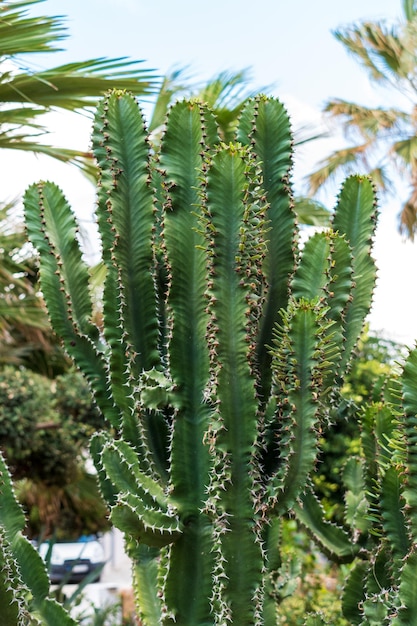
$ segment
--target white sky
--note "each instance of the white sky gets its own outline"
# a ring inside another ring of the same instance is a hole
[[[286,103],[296,129],[307,123],[321,124],[320,110],[326,100],[336,97],[373,105],[387,104],[386,93],[383,102],[360,68],[330,32],[337,27],[366,19],[394,19],[401,14],[401,0],[257,0],[213,0],[209,2],[185,0],[47,0],[31,9],[34,14],[66,15],[70,38],[63,43],[66,52],[24,60],[36,66],[47,67],[66,62],[103,56],[112,57],[126,56],[145,60],[144,66],[161,74],[176,66],[188,66],[196,79],[207,79],[223,70],[251,67],[254,87],[274,86],[270,91]],[[410,343],[417,337],[416,307],[417,295],[411,279],[417,266],[417,244],[404,243],[398,233],[396,217],[407,189],[399,186],[398,197],[381,205],[381,217],[376,240],[375,254],[380,272],[370,321],[373,330],[381,330],[393,338]],[[29,184],[41,178],[53,180],[62,186],[78,215],[88,223],[94,204],[94,189],[76,171],[45,158],[8,152],[0,156],[2,171],[2,196],[15,197]],[[86,148],[89,142],[90,121],[80,116],[53,115],[51,119],[52,140],[69,147]],[[299,188],[301,179],[312,170],[315,163],[340,144],[340,137],[313,143],[295,158],[295,182]]]

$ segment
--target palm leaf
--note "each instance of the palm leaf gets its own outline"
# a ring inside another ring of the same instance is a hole
[[[155,88],[155,77],[147,70],[135,69],[141,61],[129,61],[124,57],[114,59],[100,58],[74,63],[65,64],[54,68],[31,74],[25,72],[12,75],[9,80],[0,82],[0,102],[18,102],[38,105],[45,108],[56,107],[73,111],[94,105],[99,97],[103,95],[108,89],[126,89],[137,95],[151,94]]]
[[[173,101],[174,97],[182,93],[189,91],[189,87],[187,84],[187,80],[185,73],[186,68],[178,68],[180,69],[173,70],[166,75],[165,75],[159,88],[153,108],[151,118],[148,127],[149,133],[155,133],[156,130],[162,127],[165,122],[169,108]]]
[[[24,53],[49,52],[58,50],[54,44],[62,39],[66,36],[64,28],[59,18],[42,16],[32,17],[28,17],[28,11],[24,10],[44,0],[24,0],[2,3],[0,25],[0,56],[9,56],[20,55]]]
[[[321,227],[329,227],[331,212],[323,204],[318,201],[308,197],[302,196],[297,196],[294,200],[294,210],[299,224]]]
[[[226,142],[231,141],[237,124],[238,117],[249,98],[254,97],[259,90],[252,90],[247,87],[250,81],[250,74],[248,69],[244,69],[237,72],[231,71],[223,71],[208,81],[199,91],[197,96],[215,112],[221,138]]]
[[[391,149],[394,154],[402,160],[402,165],[408,168],[412,163],[417,162],[417,137],[414,133],[401,139],[393,143]]]
[[[316,193],[324,184],[333,179],[340,173],[348,174],[358,170],[358,164],[366,158],[366,152],[371,144],[367,143],[362,144],[340,149],[334,152],[326,159],[320,162],[318,169],[308,176],[309,185],[312,194]]]
[[[365,23],[359,26],[354,26],[345,30],[338,30],[334,32],[335,36],[347,49],[368,71],[372,79],[379,82],[391,82],[393,73],[401,72],[401,56],[403,49],[399,40],[394,31],[384,31],[383,25],[376,23]]]
[[[336,99],[328,102],[323,110],[333,118],[337,118],[339,122],[343,124],[346,134],[353,129],[357,131],[366,140],[376,137],[382,132],[398,129],[400,125],[408,120],[408,115],[400,110],[394,108],[386,109],[381,107],[377,108],[371,108],[340,99]]]
[[[403,9],[405,17],[406,17],[407,21],[411,22],[415,16],[417,12],[417,6],[415,0],[402,0]]]

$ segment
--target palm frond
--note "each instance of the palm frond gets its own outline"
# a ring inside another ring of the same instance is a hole
[[[417,137],[413,134],[393,143],[391,147],[392,153],[401,160],[401,164],[407,168],[409,168],[411,164],[417,163]]]
[[[384,132],[388,132],[395,129],[396,130],[403,124],[407,122],[409,118],[408,114],[396,108],[381,108],[383,107],[371,108],[341,99],[335,99],[327,102],[324,109],[326,114],[342,123],[347,135],[352,129],[356,131],[366,140],[373,138]]]
[[[297,196],[294,201],[294,210],[297,216],[298,223],[317,227],[329,227],[330,223],[331,212],[323,204],[316,200],[303,196]]]
[[[388,173],[386,166],[379,165],[369,170],[369,175],[378,189],[382,191],[387,191],[391,189],[393,184],[391,179]]]
[[[344,30],[338,30],[334,32],[335,36],[369,73],[372,79],[379,82],[390,82],[400,76],[404,76],[402,59],[405,49],[400,35],[394,27],[390,29],[382,23],[365,22],[359,26],[348,27]]]
[[[45,0],[22,0],[22,1],[1,2],[0,27],[0,56],[7,57],[30,53],[59,51],[55,44],[66,36],[66,30],[63,25],[60,17],[51,17],[43,16],[29,17],[26,9]]]
[[[186,75],[187,67],[174,70],[165,76],[160,87],[149,125],[149,130],[153,133],[165,123],[169,106],[181,95],[190,98],[195,98],[207,104],[215,113],[222,139],[227,142],[232,140],[238,117],[246,101],[260,90],[250,88],[251,77],[250,70],[246,68],[238,71],[226,70],[216,75],[203,84],[194,82]],[[265,92],[270,87],[264,87]]]
[[[298,147],[310,142],[318,139],[322,139],[330,136],[328,130],[317,130],[317,127],[311,126],[313,125],[306,124],[294,130],[294,146]]]
[[[42,125],[35,120],[41,113],[39,108],[34,107],[20,106],[15,108],[6,108],[0,109],[0,128],[7,127],[8,130],[17,129],[24,127],[43,131],[44,129]],[[0,80],[1,82],[1,75]]]
[[[341,149],[334,152],[326,159],[320,162],[318,169],[308,176],[308,180],[311,194],[315,194],[322,186],[339,173],[349,174],[358,169],[358,165],[369,147],[369,143],[358,145]]]
[[[145,70],[138,67],[143,61],[130,61],[124,57],[115,59],[99,58],[82,62],[66,64],[50,69],[33,73],[23,72],[12,75],[9,80],[0,82],[0,102],[8,103],[13,102],[34,105],[44,108],[57,107],[73,111],[92,106],[96,103],[98,98],[110,89],[125,89],[137,95],[149,95],[155,91],[156,83],[156,78],[149,70]]]
[[[403,205],[399,215],[399,231],[413,241],[417,232],[417,187],[413,187],[412,192],[407,201]]]

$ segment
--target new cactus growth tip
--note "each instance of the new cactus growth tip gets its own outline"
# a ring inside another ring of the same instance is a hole
[[[331,231],[316,234],[301,246],[292,206],[291,181],[292,137],[288,117],[280,101],[262,96],[249,100],[241,115],[235,143],[221,144],[212,112],[198,101],[179,101],[170,111],[161,145],[156,152],[149,142],[145,122],[133,96],[114,91],[100,104],[94,121],[93,148],[99,168],[97,215],[105,274],[101,328],[92,323],[93,304],[90,296],[89,273],[78,243],[76,221],[61,191],[52,182],[35,183],[25,194],[27,233],[40,255],[41,286],[54,329],[90,384],[100,409],[117,436],[101,433],[92,440],[91,450],[114,524],[124,532],[132,562],[138,612],[145,625],[276,625],[279,619],[280,523],[287,514],[297,515],[335,559],[352,561],[361,549],[343,529],[326,523],[310,486],[318,455],[320,438],[333,421],[343,377],[370,306],[375,276],[371,250],[376,210],[374,189],[368,178],[356,176],[346,180],[337,202]]]

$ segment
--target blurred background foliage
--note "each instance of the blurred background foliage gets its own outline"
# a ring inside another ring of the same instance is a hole
[[[0,444],[15,482],[18,497],[27,512],[29,521],[28,530],[30,536],[58,534],[63,537],[74,538],[82,534],[91,534],[107,528],[106,511],[98,490],[95,477],[88,462],[88,442],[92,434],[104,426],[103,419],[94,404],[88,387],[79,373],[71,370],[55,378],[51,379],[27,369],[5,366],[0,372]]]

